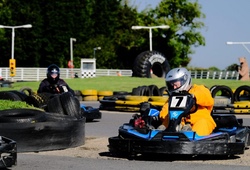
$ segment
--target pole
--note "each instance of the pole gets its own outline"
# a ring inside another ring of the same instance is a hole
[[[162,25],[160,26],[133,26],[130,28],[135,29],[149,29],[149,41],[150,51],[152,51],[152,29],[158,29],[156,28],[163,29],[167,29],[170,27],[167,25]]]
[[[149,39],[150,43],[150,51],[152,51],[152,28],[149,28],[149,37],[150,41]]]
[[[11,59],[14,59],[14,43],[15,33],[15,29],[16,28],[12,27],[12,41],[11,54]]]

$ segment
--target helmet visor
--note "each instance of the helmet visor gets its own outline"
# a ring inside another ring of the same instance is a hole
[[[183,76],[177,79],[176,79],[169,81],[166,82],[167,86],[169,91],[175,91],[182,87],[186,82],[187,81],[187,77],[188,76],[184,75]]]
[[[55,68],[51,70],[50,73],[52,75],[58,75],[59,73],[59,71]]]

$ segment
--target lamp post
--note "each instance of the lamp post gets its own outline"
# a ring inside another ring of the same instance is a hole
[[[76,41],[76,39],[74,38],[70,38],[70,60],[72,63],[71,64],[73,65],[73,41],[77,42]]]
[[[70,61],[68,63],[68,67],[71,68],[71,77],[73,78],[74,77],[73,74],[73,70],[74,66],[73,61],[73,41],[77,41],[76,40],[75,38],[70,38]]]
[[[94,59],[95,57],[95,51],[97,50],[101,50],[101,47],[96,47],[92,50],[94,50]]]
[[[13,26],[8,26],[0,25],[0,28],[8,28],[12,29],[12,40],[11,55],[11,59],[14,59],[14,43],[15,33],[15,29],[20,28],[30,28],[33,26],[30,24],[25,24],[27,25]]]
[[[159,26],[132,26],[132,29],[136,29],[134,30],[141,29],[149,29],[149,35],[150,47],[150,51],[152,51],[152,29],[158,29],[156,28],[165,29],[171,28],[167,25],[161,25]]]
[[[240,45],[238,44],[243,45],[243,46],[250,54],[250,50],[247,48],[246,44],[250,44],[250,42],[226,42],[227,45],[234,45],[235,44]]]

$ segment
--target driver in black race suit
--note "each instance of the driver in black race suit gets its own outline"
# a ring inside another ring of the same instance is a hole
[[[58,94],[66,92],[69,92],[73,94],[71,95],[75,95],[74,90],[71,89],[66,82],[62,79],[60,79],[60,70],[58,66],[54,64],[51,64],[47,69],[47,78],[45,78],[40,84],[37,93],[41,93],[45,92],[54,94]]]

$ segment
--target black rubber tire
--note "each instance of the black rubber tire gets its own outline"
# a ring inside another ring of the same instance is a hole
[[[22,101],[26,101],[25,100],[28,96],[28,95],[22,92],[15,90],[9,92],[15,93],[18,97],[19,96]]]
[[[51,112],[45,112],[46,114],[46,120],[47,122],[51,122],[66,121],[64,120],[70,121],[74,121],[78,119],[75,117],[73,117],[69,115],[60,114]]]
[[[34,123],[0,123],[0,135],[7,137],[16,141],[18,145],[17,148],[17,153],[26,152],[34,152],[56,150],[72,148],[83,145],[85,142],[85,118],[77,119],[71,116],[61,115],[46,113],[47,121]]]
[[[113,95],[130,95],[130,93],[126,91],[115,91],[114,90]]]
[[[149,87],[147,86],[140,86],[138,87],[140,90],[140,96],[152,96],[152,94]]]
[[[165,86],[164,86],[159,89],[160,95],[161,96],[163,96],[166,91],[168,95],[167,87]]]
[[[250,100],[250,86],[246,85],[244,85],[239,87],[235,90],[234,95],[234,101],[237,101]],[[242,97],[240,94],[243,90],[245,93]]]
[[[154,75],[158,76],[156,77],[164,78],[170,69],[170,65],[169,65],[168,61],[164,55],[159,52],[155,51],[147,51],[143,52],[136,57],[132,70],[133,74],[131,75],[134,77],[142,77],[151,78],[151,70],[153,71]]]
[[[20,92],[27,94],[29,96],[35,94],[32,90],[32,89],[28,87],[24,87],[20,89]]]
[[[47,108],[46,111],[48,112],[52,112],[57,114],[64,115],[64,110],[63,110],[61,102],[60,97],[59,95],[55,95],[54,97],[49,100],[47,104]]]
[[[64,114],[72,116],[75,116],[77,118],[81,118],[81,114],[80,103],[78,99],[73,96],[70,92],[67,92],[62,94],[61,93],[60,98],[61,104],[64,111]]]
[[[138,96],[140,96],[141,92],[141,87],[135,87],[137,88],[133,88],[132,91],[131,95]]]
[[[213,87],[213,89],[210,88],[211,94],[214,99],[216,95],[219,91],[221,91],[221,95],[219,96],[224,96],[229,98],[231,101],[231,103],[234,103],[234,95],[232,91],[232,89],[227,86],[223,85],[221,85]]]
[[[46,108],[47,106],[47,104],[52,95],[53,94],[47,93],[37,93],[39,94],[34,94],[27,97],[25,100],[26,103],[35,107],[40,108]]]
[[[31,123],[42,122],[46,121],[46,119],[45,112],[43,111],[38,110],[34,109],[10,109],[6,110],[1,110],[0,113],[0,123]]]
[[[148,86],[151,92],[151,96],[161,96],[161,94],[158,87],[155,85],[150,85]]]
[[[213,85],[210,89],[211,95],[212,93],[212,91],[218,86],[220,85]]]
[[[22,99],[16,94],[12,92],[8,91],[4,91],[0,92],[0,99],[5,100],[18,101],[22,101]]]

